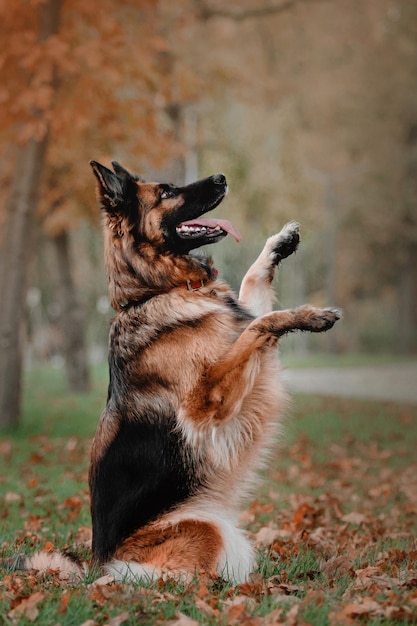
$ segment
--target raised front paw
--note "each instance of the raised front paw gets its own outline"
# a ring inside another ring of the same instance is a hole
[[[292,254],[297,249],[300,239],[300,235],[299,231],[300,225],[296,221],[291,221],[285,225],[279,233],[270,237],[267,242],[268,248],[268,252],[275,265],[285,258]]]
[[[323,308],[325,309],[317,308],[309,305],[305,305],[297,308],[297,315],[299,318],[299,329],[314,332],[323,332],[329,330],[342,316],[341,310],[334,308]]]

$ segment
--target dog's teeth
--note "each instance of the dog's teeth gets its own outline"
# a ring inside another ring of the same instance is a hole
[[[210,229],[205,226],[201,225],[181,225],[176,228],[176,229],[178,233],[191,234],[201,234],[205,233],[209,230],[214,231],[212,230],[218,231],[222,229],[218,226]]]

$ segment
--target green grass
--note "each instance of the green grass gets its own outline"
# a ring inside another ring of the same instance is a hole
[[[258,546],[259,570],[248,584],[233,589],[220,581],[196,581],[189,586],[173,581],[152,583],[148,588],[121,584],[96,587],[94,574],[75,586],[58,580],[54,573],[35,577],[32,573],[0,573],[0,614],[6,625],[24,625],[32,623],[31,615],[13,613],[13,609],[37,592],[44,594],[37,605],[36,623],[48,626],[77,626],[89,620],[100,626],[125,613],[117,623],[150,625],[177,621],[182,614],[202,625],[291,623],[330,626],[351,619],[359,619],[368,626],[415,623],[417,619],[413,580],[417,579],[417,463],[417,415],[414,407],[308,396],[296,396],[283,441],[277,447],[263,481],[245,510],[244,522],[253,536],[266,527],[278,532],[276,538]],[[106,397],[107,373],[105,366],[95,370],[91,394],[68,394],[61,370],[40,370],[26,375],[22,422],[18,431],[4,433],[0,439],[0,544],[5,558],[19,552],[30,553],[52,544],[58,549],[68,547],[86,555],[90,524],[87,479],[90,442]],[[356,590],[357,570],[377,568],[380,576],[366,588]],[[378,608],[355,617],[353,608],[372,597]],[[341,568],[330,566],[334,557],[342,557]],[[411,587],[397,582],[410,580]]]
[[[92,391],[87,394],[73,394],[68,392],[62,369],[43,368],[28,372],[25,377],[25,391],[23,395],[22,412],[22,420],[19,430],[13,436],[24,438],[38,434],[63,437],[74,435],[82,437],[90,436],[94,433],[99,415],[105,404],[108,375],[107,370],[107,365],[102,365],[93,369],[92,376]]]

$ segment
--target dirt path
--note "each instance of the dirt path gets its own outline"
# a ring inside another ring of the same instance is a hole
[[[384,365],[328,368],[300,369],[289,369],[284,371],[284,379],[290,391],[352,398],[399,402],[417,405],[417,361],[407,363]]]

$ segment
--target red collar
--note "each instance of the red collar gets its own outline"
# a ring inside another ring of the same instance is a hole
[[[189,291],[196,291],[202,288],[206,284],[217,277],[219,272],[216,268],[212,268],[211,272],[212,276],[206,281],[202,280],[196,281],[187,280],[185,284],[181,285],[181,288],[187,289]],[[153,296],[159,294],[153,294],[143,298],[142,300],[128,301],[119,304],[122,310],[126,310],[134,306],[140,306],[152,298]]]

